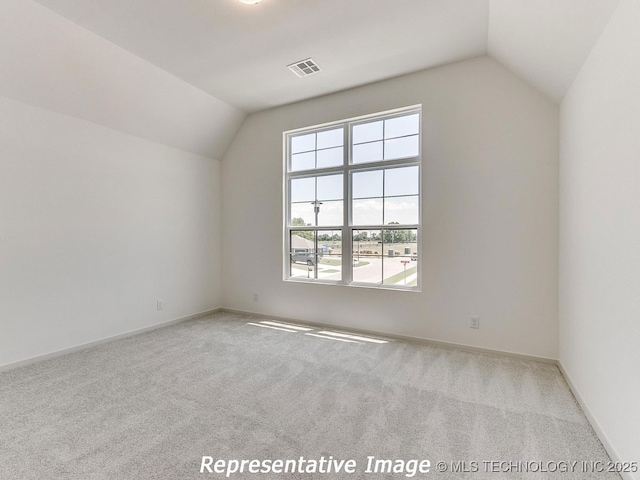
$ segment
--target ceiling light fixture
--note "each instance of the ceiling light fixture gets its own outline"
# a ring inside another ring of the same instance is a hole
[[[245,4],[253,5],[257,4],[262,0],[238,0],[241,2]]]

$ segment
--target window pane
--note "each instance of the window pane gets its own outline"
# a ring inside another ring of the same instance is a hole
[[[320,208],[318,216],[318,226],[338,226],[342,225],[344,220],[343,211],[343,202],[341,201],[332,201],[324,202],[319,206]]]
[[[331,230],[329,231],[318,231],[317,237],[318,239],[318,252],[319,256],[318,267],[318,278],[322,279],[338,281],[342,280],[342,232],[339,230]]]
[[[343,147],[338,147],[325,150],[319,150],[317,153],[317,168],[323,168],[339,166],[343,165],[344,159],[344,152]]]
[[[290,273],[291,277],[306,278],[316,278],[317,256],[315,252],[314,231],[301,231],[291,232],[290,239]]]
[[[416,165],[415,167],[395,168],[385,170],[385,196],[416,195],[419,193],[418,183],[419,169]]]
[[[336,129],[317,133],[317,148],[320,149],[341,146],[343,145],[344,137],[343,128]]]
[[[376,199],[354,200],[352,201],[353,209],[352,215],[353,225],[381,225],[383,221],[383,214],[382,210],[383,206],[383,201],[381,197]]]
[[[370,162],[375,161],[379,161],[383,159],[383,146],[381,140],[380,142],[368,143],[353,146],[353,154],[352,163],[354,164]]]
[[[390,119],[385,121],[385,139],[418,134],[419,132],[419,114],[413,114],[406,116]]]
[[[315,168],[315,152],[309,152],[300,154],[292,155],[291,160],[291,171],[298,171],[311,169]]]
[[[382,255],[381,232],[378,230],[354,230],[352,242],[353,250],[353,281],[362,283],[377,284],[382,284]]]
[[[419,212],[419,202],[417,195],[415,196],[384,198],[384,224],[387,225],[394,223],[401,224],[418,224]]]
[[[310,178],[292,179],[291,182],[291,187],[290,202],[301,202],[306,201],[313,202],[316,198],[315,181],[315,177],[308,177]]]
[[[291,154],[310,151],[315,150],[316,146],[316,133],[311,134],[296,136],[291,138]]]
[[[385,160],[400,158],[413,157],[419,155],[419,136],[412,136],[385,141],[385,152],[384,156]]]
[[[313,207],[313,204],[304,202],[306,203],[297,203],[291,204],[291,226],[311,226],[315,225],[315,215]]]
[[[383,138],[383,121],[372,122],[363,124],[355,125],[352,131],[352,143],[355,144],[380,140]]]
[[[317,177],[317,200],[323,201],[328,200],[342,200],[343,196],[343,175],[341,174],[335,175],[323,176]]]
[[[384,229],[383,234],[384,246],[383,267],[384,279],[383,283],[387,285],[417,286],[417,229],[403,230],[390,230]]]
[[[383,170],[376,170],[374,171],[370,171],[353,173],[352,178],[352,194],[353,198],[383,197]]]

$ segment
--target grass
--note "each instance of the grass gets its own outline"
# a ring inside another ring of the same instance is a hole
[[[291,267],[300,270],[309,271],[307,270],[311,267],[303,264],[292,263]]]
[[[325,265],[336,266],[341,266],[342,262],[342,260],[341,259],[329,258],[322,258],[319,262],[319,264]]]
[[[319,265],[338,266],[342,267],[342,261],[338,259],[322,259],[319,261]],[[292,263],[291,267],[298,270],[309,271],[307,270],[312,266],[308,266],[304,264],[296,263]],[[361,261],[354,263],[354,267],[359,267],[369,265],[369,262]],[[341,272],[339,269],[326,269],[321,271],[328,274]]]
[[[339,266],[343,265],[342,264],[342,259],[324,258],[319,261],[319,265]],[[370,263],[368,262],[363,261],[359,261],[355,263],[354,262],[354,267],[358,267],[367,265]],[[327,269],[325,272],[329,272]]]
[[[398,273],[388,278],[384,279],[383,284],[396,284],[405,278],[417,272],[417,265],[412,267],[408,268],[404,271]],[[407,285],[411,285],[413,283],[409,281]]]

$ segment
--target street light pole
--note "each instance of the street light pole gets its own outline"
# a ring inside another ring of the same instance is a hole
[[[310,204],[314,205],[315,222],[315,226],[314,245],[315,273],[314,278],[318,278],[318,231],[317,229],[318,225],[318,218],[320,209],[320,205],[323,203],[316,200]]]
[[[317,201],[311,202],[309,202],[313,205],[314,205],[315,221],[315,225],[317,228],[318,224],[318,217],[320,209],[320,205],[322,205],[322,202],[315,200]]]

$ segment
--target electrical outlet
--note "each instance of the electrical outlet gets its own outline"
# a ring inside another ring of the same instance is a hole
[[[253,301],[255,302],[259,302],[259,294],[257,293],[253,293]]]
[[[471,316],[470,328],[475,329],[479,329],[480,327],[480,318],[476,316],[472,317]]]
[[[157,310],[163,310],[164,304],[163,306],[163,301],[159,300],[157,300]]]

